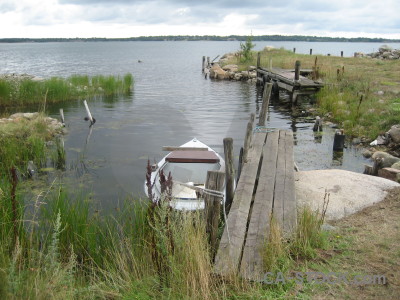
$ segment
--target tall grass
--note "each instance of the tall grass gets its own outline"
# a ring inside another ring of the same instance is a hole
[[[87,75],[73,75],[67,78],[53,77],[49,79],[39,81],[30,79],[10,79],[0,78],[0,107],[15,106],[20,106],[38,103],[43,103],[44,99],[49,103],[59,102],[98,96],[105,96],[122,94],[126,94],[130,92],[133,86],[134,80],[132,74],[127,73],[123,76],[116,76],[112,75],[108,76],[99,75],[91,77]]]

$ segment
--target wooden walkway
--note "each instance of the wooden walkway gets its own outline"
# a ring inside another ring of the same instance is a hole
[[[323,86],[322,82],[315,81],[301,75],[303,73],[300,69],[299,74],[297,81],[295,78],[296,70],[290,70],[275,68],[270,69],[259,67],[258,66],[257,71],[259,82],[263,83],[270,82],[274,84],[274,88],[273,89],[275,93],[280,89],[285,89],[291,96],[293,104],[297,101],[297,95],[307,95],[315,93],[320,90]]]
[[[214,272],[220,275],[228,276],[239,272],[241,276],[250,280],[262,280],[265,273],[263,269],[263,251],[268,240],[271,214],[277,220],[285,232],[290,232],[296,223],[296,205],[294,183],[293,136],[291,131],[280,130],[271,132],[258,132],[253,134],[251,145],[239,179],[227,221],[215,259]]]

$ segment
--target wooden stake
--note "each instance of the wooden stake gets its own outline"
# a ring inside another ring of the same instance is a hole
[[[202,73],[204,73],[205,67],[205,56],[203,56],[202,59]]]
[[[228,214],[231,206],[234,195],[234,191],[235,171],[234,166],[233,143],[233,139],[228,137],[229,138],[224,138],[223,142],[224,146],[225,162],[226,184],[225,203],[225,210],[226,214]]]
[[[310,51],[310,55],[312,55],[313,50],[311,48]]]
[[[247,125],[246,133],[244,142],[243,153],[243,162],[244,164],[247,160],[247,156],[250,148],[252,138],[253,128],[253,123],[249,121]]]
[[[298,81],[299,79],[300,73],[300,69],[301,63],[298,59],[295,63],[295,81]]]
[[[270,96],[271,96],[272,87],[272,83],[266,83],[266,85],[264,87],[263,97],[263,101],[261,109],[259,116],[259,120],[258,125],[261,126],[265,126],[266,117],[268,109]]]
[[[61,107],[59,111],[60,113],[61,121],[63,126],[65,126],[65,120],[63,110]]]
[[[84,102],[83,102],[87,112],[88,117],[91,123],[92,126],[95,122],[92,116],[87,103],[85,99]]]
[[[257,55],[257,69],[260,68],[261,64],[260,63],[261,56],[261,52],[258,52]]]
[[[213,260],[217,249],[217,240],[219,220],[221,209],[221,198],[207,194],[205,194],[205,205],[206,227],[206,232],[208,233],[210,246],[211,248],[212,258]],[[224,172],[216,171],[208,171],[205,186],[206,189],[220,191],[223,189],[225,174]]]

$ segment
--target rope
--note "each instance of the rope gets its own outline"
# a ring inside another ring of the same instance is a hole
[[[277,129],[275,128],[271,128],[264,126],[257,126],[253,129],[253,133],[260,132],[267,132],[265,133],[273,132]]]

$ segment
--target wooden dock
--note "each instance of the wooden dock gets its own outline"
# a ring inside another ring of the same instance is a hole
[[[250,280],[261,281],[266,271],[263,268],[263,253],[268,239],[271,216],[273,215],[284,232],[290,232],[295,226],[297,217],[294,181],[293,136],[292,131],[278,130],[270,132],[257,132],[252,135],[252,141],[243,165],[226,224],[215,259],[214,272],[222,276],[228,276],[239,272],[241,276]]]
[[[269,68],[265,68],[261,67],[260,62],[260,52],[257,61],[257,82],[263,85],[267,83],[273,83],[273,94],[278,97],[280,88],[288,92],[291,98],[292,103],[296,103],[299,95],[308,95],[313,94],[319,91],[324,85],[320,82],[306,77],[316,70],[300,70],[300,61],[296,61],[294,69],[288,69],[272,68],[272,66]]]

